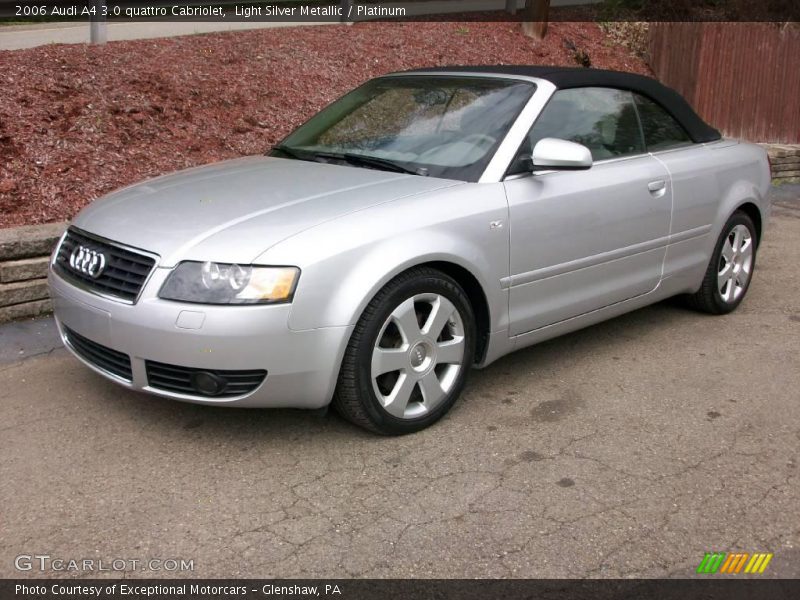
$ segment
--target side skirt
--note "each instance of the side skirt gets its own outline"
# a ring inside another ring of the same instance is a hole
[[[681,278],[674,277],[662,280],[658,286],[650,292],[574,317],[528,332],[503,340],[502,336],[506,331],[493,334],[490,340],[486,358],[477,368],[483,368],[505,355],[517,350],[599,323],[658,302],[679,294],[691,291],[686,288],[686,281]]]

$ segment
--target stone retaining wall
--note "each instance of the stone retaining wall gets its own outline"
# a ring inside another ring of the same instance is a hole
[[[24,317],[36,316],[50,311],[51,307],[46,282],[49,255],[66,227],[66,222],[4,229],[0,229],[0,323]]]
[[[779,185],[782,183],[800,183],[800,146],[796,145],[764,144],[769,156],[770,160],[773,179],[773,184]]]

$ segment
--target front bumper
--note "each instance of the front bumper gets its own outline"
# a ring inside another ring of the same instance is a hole
[[[177,400],[207,404],[249,407],[289,407],[315,409],[327,405],[332,398],[341,359],[351,332],[352,326],[293,331],[287,326],[292,305],[232,306],[201,305],[161,300],[156,295],[171,269],[155,268],[135,305],[126,304],[102,297],[75,287],[50,270],[48,278],[57,326],[66,347],[80,360],[97,372],[123,386]],[[184,367],[214,370],[234,370],[259,369],[268,371],[265,380],[251,393],[235,397],[218,397],[170,392],[152,387],[148,382],[145,360]],[[78,354],[67,341],[66,328],[95,343],[128,355],[131,361],[131,382],[117,376]]]

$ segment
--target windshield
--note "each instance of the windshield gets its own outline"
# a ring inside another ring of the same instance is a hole
[[[510,127],[535,89],[532,83],[489,78],[446,76],[394,76],[370,81],[331,104],[291,134],[273,150],[273,155],[296,159],[338,163],[466,181],[477,181]]]

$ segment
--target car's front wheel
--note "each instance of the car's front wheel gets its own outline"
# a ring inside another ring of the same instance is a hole
[[[351,422],[381,434],[403,434],[418,431],[432,424],[448,411],[460,394],[473,359],[476,331],[472,307],[464,291],[454,279],[436,269],[421,267],[403,273],[387,284],[368,305],[355,328],[344,356],[333,403],[339,412]]]

